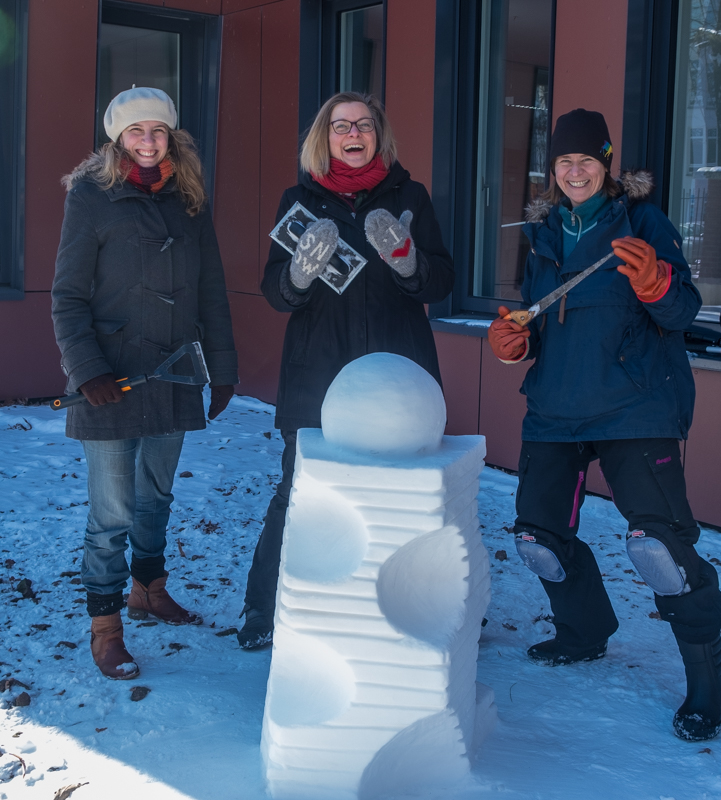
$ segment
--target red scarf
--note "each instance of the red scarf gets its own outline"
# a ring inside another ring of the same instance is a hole
[[[126,178],[129,182],[146,193],[155,193],[159,191],[174,174],[175,168],[171,160],[166,156],[159,164],[153,167],[142,167],[127,157],[123,158],[120,165],[123,170],[128,170]]]
[[[352,196],[363,190],[371,190],[376,186],[388,175],[389,171],[384,164],[380,154],[376,154],[374,158],[363,167],[355,168],[349,166],[339,159],[331,158],[330,169],[324,176],[312,174],[312,178],[322,186],[337,194]]]

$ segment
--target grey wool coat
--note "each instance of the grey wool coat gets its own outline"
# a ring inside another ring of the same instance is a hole
[[[194,217],[188,215],[172,178],[157,194],[149,195],[126,181],[104,190],[92,179],[92,164],[84,164],[71,176],[52,292],[53,321],[68,392],[74,392],[86,381],[109,372],[120,378],[150,374],[181,345],[201,340],[212,386],[237,384],[237,362],[222,264],[211,217],[206,208]],[[90,440],[115,440],[201,429],[206,426],[201,387],[152,380],[127,392],[119,403],[94,407],[84,403],[68,408],[66,432],[70,438]],[[175,371],[188,374],[179,361]]]

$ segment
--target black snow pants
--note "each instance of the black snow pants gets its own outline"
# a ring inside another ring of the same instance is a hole
[[[615,504],[629,525],[629,531],[641,530],[663,536],[674,545],[669,551],[686,574],[691,591],[679,596],[654,596],[661,618],[670,623],[675,636],[682,641],[694,644],[709,643],[717,638],[721,629],[721,597],[716,569],[698,555],[694,547],[700,534],[686,497],[686,489],[678,442],[674,439],[632,439],[588,442],[523,442],[519,465],[519,484],[516,503],[517,517],[514,531],[531,533],[556,554],[566,573],[566,580],[556,583],[540,578],[551,604],[558,641],[570,646],[590,646],[610,637],[619,625],[605,589],[599,568],[589,546],[577,537],[581,508],[585,495],[588,465],[597,458]]]
[[[254,553],[252,565],[248,575],[245,602],[247,608],[269,613],[271,617],[274,610],[280,562],[281,547],[295,463],[297,431],[281,431],[285,444],[282,456],[282,478],[268,507],[263,528]]]

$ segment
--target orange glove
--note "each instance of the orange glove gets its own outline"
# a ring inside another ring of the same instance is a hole
[[[661,298],[668,290],[670,283],[672,271],[670,265],[663,261],[657,261],[655,249],[640,238],[625,237],[612,241],[612,246],[614,254],[626,263],[617,267],[618,271],[627,276],[639,300],[648,303],[653,302]]]
[[[530,330],[511,320],[502,319],[509,314],[509,309],[503,305],[498,307],[499,318],[493,321],[489,329],[488,339],[494,353],[501,361],[520,361],[526,354],[528,345],[527,340],[530,336]]]

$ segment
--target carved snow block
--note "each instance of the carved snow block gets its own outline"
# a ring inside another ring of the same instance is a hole
[[[436,381],[412,361],[382,352],[359,359],[343,369],[329,390],[323,408],[323,429],[299,430],[293,487],[284,536],[276,608],[274,642],[262,733],[262,749],[270,794],[278,800],[368,800],[453,785],[467,775],[473,751],[496,723],[492,690],[476,682],[478,641],[490,594],[489,559],[479,531],[476,499],[485,451],[484,436],[444,437],[445,403]]]

